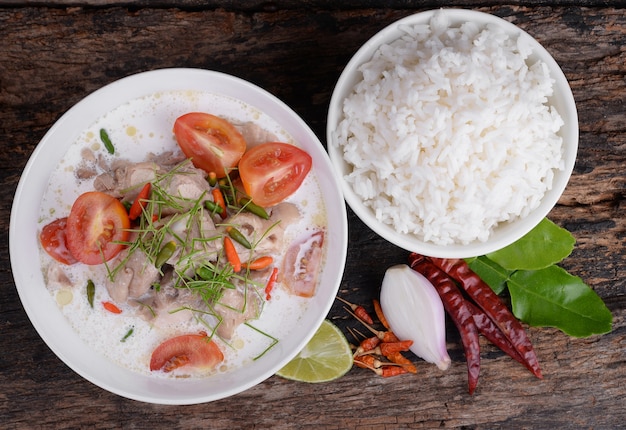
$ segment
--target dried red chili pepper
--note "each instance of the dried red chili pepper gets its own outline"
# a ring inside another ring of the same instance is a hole
[[[390,330],[390,327],[388,322],[382,310],[382,308],[379,301],[375,299],[373,299],[373,306],[377,317],[383,326],[388,330]]]
[[[473,300],[500,329],[523,359],[526,366],[537,378],[542,378],[540,367],[532,345],[522,325],[495,293],[477,274],[473,272],[465,261],[461,259],[428,258],[432,263],[458,282]]]
[[[384,363],[379,360],[373,355],[360,355],[354,358],[354,364],[359,367],[363,368],[376,369],[384,366]]]
[[[376,374],[385,378],[390,377],[397,376],[403,374],[408,373],[408,370],[401,366],[389,365],[382,367],[378,369],[373,369]]]
[[[413,342],[412,340],[402,340],[404,341],[388,342],[383,342],[378,345],[379,351],[379,355],[384,355],[382,356],[388,357],[398,352],[409,351],[410,347],[412,346]]]
[[[471,302],[467,300],[467,305],[473,314],[474,321],[479,332],[485,336],[487,340],[488,340],[508,355],[527,367],[528,367],[523,359],[518,352],[500,330],[486,314],[479,308]]]
[[[377,330],[368,324],[360,318],[354,313],[346,308],[346,311],[359,320],[363,326],[365,326],[368,330],[374,334],[383,342],[397,342],[401,341],[397,337],[393,332],[389,330],[385,331],[381,331]]]
[[[336,298],[348,306],[349,306],[352,311],[359,318],[364,321],[368,324],[374,324],[373,320],[369,314],[363,306],[354,304],[349,302],[341,297],[337,296]]]
[[[460,333],[467,363],[468,373],[468,391],[472,395],[477,385],[480,371],[480,355],[479,334],[471,311],[467,305],[467,302],[459,289],[451,278],[443,271],[435,265],[428,259],[416,253],[412,253],[409,257],[409,265],[424,276],[433,284],[442,300],[444,308],[451,318]]]
[[[417,373],[417,369],[415,365],[399,351],[389,353],[391,354],[385,357],[392,362],[400,365],[405,368],[408,372],[413,373]]]
[[[376,348],[380,344],[381,340],[378,337],[374,336],[365,339],[361,341],[354,354],[354,356],[366,355]]]

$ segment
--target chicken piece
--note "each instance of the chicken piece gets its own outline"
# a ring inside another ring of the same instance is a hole
[[[148,182],[153,182],[158,174],[162,172],[160,166],[155,163],[149,162],[140,162],[142,163],[130,164],[115,170],[117,182],[117,187],[116,191],[123,195],[123,200],[132,202],[134,201],[142,187],[141,186]]]
[[[154,181],[158,173],[162,173],[162,169],[156,163],[150,162],[131,163],[127,161],[119,160],[112,166],[110,171],[97,176],[94,180],[94,188],[98,191],[105,192],[117,198],[122,198],[126,201],[134,201],[140,190],[143,183]]]
[[[84,148],[80,151],[82,163],[83,162],[87,162],[88,163],[95,164],[97,160],[95,155],[93,151],[89,148]]]
[[[139,311],[139,316],[159,327],[166,327],[169,325],[186,322],[193,317],[192,311],[182,308],[196,309],[201,310],[206,308],[201,298],[190,290],[186,288],[179,288],[175,287],[174,270],[169,270],[164,273],[158,289],[152,288],[142,296],[132,300],[131,302],[140,306]]]
[[[47,277],[46,284],[49,289],[66,288],[72,287],[72,283],[63,269],[62,265],[53,260],[49,266],[46,273]]]
[[[156,174],[162,171],[159,165],[153,162],[141,162],[137,163],[124,163],[120,166],[115,166],[114,168],[119,187],[123,189],[135,187],[146,182],[150,182],[154,180],[156,176]]]
[[[176,174],[168,175],[159,182],[159,186],[163,188],[168,195],[176,200],[176,207],[164,206],[162,209],[164,215],[189,211],[203,195],[210,195],[211,188],[206,178],[206,173],[202,170],[196,168],[189,164],[182,167],[176,170]]]
[[[278,139],[274,134],[264,129],[253,122],[247,122],[240,124],[235,124],[235,126],[245,139],[248,149],[263,143],[277,141]]]
[[[80,180],[84,180],[92,178],[96,176],[97,174],[95,168],[91,167],[83,166],[79,166],[75,171],[76,178]]]
[[[95,190],[98,191],[112,194],[117,198],[121,197],[120,195],[116,195],[111,192],[116,188],[116,181],[114,176],[111,172],[107,172],[99,175],[95,177],[93,184]]]
[[[249,320],[258,318],[260,311],[260,303],[258,295],[248,290],[246,294],[236,289],[224,289],[221,297],[214,307],[217,314],[222,318],[217,328],[217,334],[221,337],[228,340],[232,338],[237,328],[243,323]]]
[[[168,260],[167,263],[176,267],[181,273],[184,272],[188,276],[193,276],[195,267],[209,261],[216,261],[218,252],[221,248],[220,234],[216,230],[215,225],[209,213],[204,211],[191,215],[187,214],[183,215],[175,215],[165,219],[169,233],[163,238],[163,244],[174,239],[177,243],[177,249]],[[183,248],[177,238],[181,239],[186,244]]]
[[[282,203],[272,208],[270,218],[265,220],[253,214],[246,212],[239,213],[227,220],[227,224],[233,226],[239,230],[250,242],[256,244],[251,251],[236,242],[235,245],[238,252],[243,261],[251,260],[264,255],[281,254],[284,246],[284,232],[290,225],[296,222],[300,219],[301,215],[297,207],[291,203]]]
[[[137,298],[145,294],[150,288],[159,278],[159,271],[149,260],[146,254],[139,248],[134,249],[126,248],[109,263],[111,267],[116,267],[120,264],[124,265],[115,275],[112,281],[108,276],[105,284],[110,297],[115,301],[119,303],[124,303],[130,298]]]
[[[198,199],[206,194],[210,195],[210,187],[205,178],[206,174],[203,170],[194,168],[191,164],[181,166],[172,171],[170,166],[164,167],[152,161],[136,163],[130,163],[126,161],[117,161],[111,171],[97,176],[94,180],[94,188],[128,202],[134,202],[144,183],[150,182],[157,184],[168,197],[168,202],[161,206],[161,215],[165,216],[188,211],[196,204]],[[173,157],[170,161],[175,161]]]
[[[155,163],[167,170],[171,170],[175,165],[182,163],[185,159],[185,155],[181,152],[168,151],[158,154],[148,153],[147,160]]]
[[[76,178],[80,180],[84,180],[92,178],[97,175],[97,167],[96,163],[97,161],[96,157],[94,153],[91,149],[87,148],[83,148],[81,151],[81,163],[77,167],[75,171]]]
[[[280,221],[284,230],[290,225],[295,223],[299,221],[301,217],[299,210],[295,204],[289,203],[280,203],[272,208],[270,218],[272,222]]]

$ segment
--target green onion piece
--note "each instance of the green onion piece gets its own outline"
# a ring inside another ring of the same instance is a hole
[[[206,201],[205,202],[205,206],[211,213],[216,214],[221,214],[223,211],[222,207],[213,201],[208,200]]]
[[[243,197],[239,199],[239,204],[244,209],[266,220],[269,220],[269,215],[264,208],[256,204],[249,198]]]
[[[124,342],[133,334],[134,328],[135,327],[131,327],[127,332],[122,338],[120,341],[120,342]]]
[[[100,129],[100,137],[106,149],[110,154],[114,154],[115,150],[113,145],[105,129]]]
[[[94,305],[95,288],[95,285],[91,279],[90,278],[87,282],[86,290],[87,298],[89,304],[92,309]]]
[[[170,241],[165,244],[159,252],[155,260],[155,267],[160,269],[163,264],[171,257],[176,249],[176,244],[174,241]]]
[[[229,177],[225,177],[218,180],[218,185],[224,197],[225,201],[228,205],[234,205],[236,202],[236,195],[237,191],[234,187]]]
[[[206,266],[202,266],[196,270],[196,274],[202,279],[207,281],[213,279],[214,277],[214,272],[212,271],[207,267]]]
[[[245,236],[238,230],[236,228],[232,227],[228,227],[227,230],[228,233],[231,238],[239,243],[243,246],[248,249],[252,249],[252,246]]]

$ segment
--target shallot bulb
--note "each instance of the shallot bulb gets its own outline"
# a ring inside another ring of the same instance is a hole
[[[414,341],[410,349],[414,354],[428,362],[436,364],[439,369],[445,370],[449,367],[451,360],[446,349],[445,328],[445,312],[440,298],[435,288],[430,281],[407,265],[402,264],[390,267],[386,272],[382,284],[380,299],[380,304],[391,329],[399,339]]]

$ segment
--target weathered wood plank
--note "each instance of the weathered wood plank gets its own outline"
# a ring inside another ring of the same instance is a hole
[[[9,7],[21,7],[32,6],[62,8],[67,7],[97,7],[102,8],[118,6],[135,9],[144,8],[175,8],[189,10],[195,10],[224,9],[237,11],[256,12],[261,11],[272,12],[289,9],[314,10],[360,9],[377,8],[381,7],[380,1],[374,0],[344,0],[340,2],[331,0],[206,0],[0,0],[0,6]],[[408,0],[389,0],[384,2],[384,7],[388,9],[403,9],[408,10],[421,8],[460,7],[476,7],[477,3],[473,0],[457,0],[451,3],[441,0],[416,1]],[[606,7],[612,3],[602,0],[553,0],[548,2],[544,0],[532,0],[528,1],[510,0],[503,4],[528,7],[548,5],[555,6],[563,6]],[[480,6],[501,6],[504,2],[496,0],[487,0],[480,2]],[[613,2],[617,7],[619,2]]]

